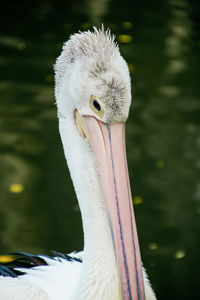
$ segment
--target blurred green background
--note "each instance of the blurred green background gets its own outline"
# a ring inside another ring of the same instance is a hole
[[[66,253],[75,250],[81,250],[83,246],[83,236],[79,209],[66,165],[58,131],[54,93],[53,65],[62,48],[62,44],[75,31],[92,29],[92,25],[109,27],[117,37],[121,52],[128,63],[132,78],[133,94],[133,102],[127,124],[127,143],[128,159],[133,198],[141,248],[142,258],[158,298],[164,300],[175,299],[188,300],[197,299],[199,294],[200,262],[200,101],[199,93],[200,83],[199,57],[200,47],[200,2],[196,0],[137,0],[70,0],[62,1],[44,1],[2,2],[0,13],[0,66],[1,70],[0,75],[0,254],[16,251],[28,251],[34,253],[47,253],[52,249]]]

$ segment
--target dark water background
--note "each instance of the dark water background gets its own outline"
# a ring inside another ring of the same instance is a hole
[[[179,299],[184,300],[199,299],[200,259],[200,92],[199,70],[200,44],[200,5],[198,0],[123,1],[101,0],[65,1],[47,1],[5,2],[1,5],[0,16],[0,48],[0,188],[0,254],[22,250],[34,253],[48,253],[49,249],[65,252],[83,249],[83,240],[80,215],[71,181],[66,165],[58,132],[54,94],[53,65],[61,50],[62,44],[74,31],[90,29],[92,25],[100,26],[102,22],[111,28],[118,40],[121,52],[129,64],[133,85],[133,103],[127,125],[127,143],[128,159],[135,211],[143,261],[159,300]]]

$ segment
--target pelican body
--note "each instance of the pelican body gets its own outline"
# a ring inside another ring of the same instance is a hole
[[[83,252],[67,255],[55,253],[54,257],[21,253],[15,264],[0,267],[0,300],[6,300],[29,299],[72,300],[156,300],[155,295],[150,285],[142,266],[132,201],[126,156],[125,141],[125,122],[128,116],[131,102],[131,88],[129,72],[126,62],[122,57],[110,31],[98,30],[94,27],[94,32],[85,32],[72,35],[68,41],[64,44],[62,52],[55,63],[55,93],[58,111],[59,128],[65,155],[79,203],[82,218],[84,237],[84,248]]]

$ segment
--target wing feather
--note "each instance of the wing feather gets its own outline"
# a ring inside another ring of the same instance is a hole
[[[53,251],[54,257],[42,255],[34,255],[22,252],[13,254],[19,256],[13,262],[0,267],[0,300],[24,300],[22,299],[31,300],[33,299],[38,300],[56,300],[71,299],[76,291],[80,273],[82,264],[82,253],[72,253],[68,255],[56,252]]]

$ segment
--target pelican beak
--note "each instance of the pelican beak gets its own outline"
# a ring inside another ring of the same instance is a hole
[[[121,286],[121,291],[123,300],[145,300],[143,279],[140,252],[132,201],[128,171],[126,156],[125,141],[125,124],[121,123],[118,123],[110,125],[104,123],[91,116],[80,116],[76,110],[76,122],[82,135],[87,136],[92,147],[95,155],[103,193],[109,221],[118,268]]]

